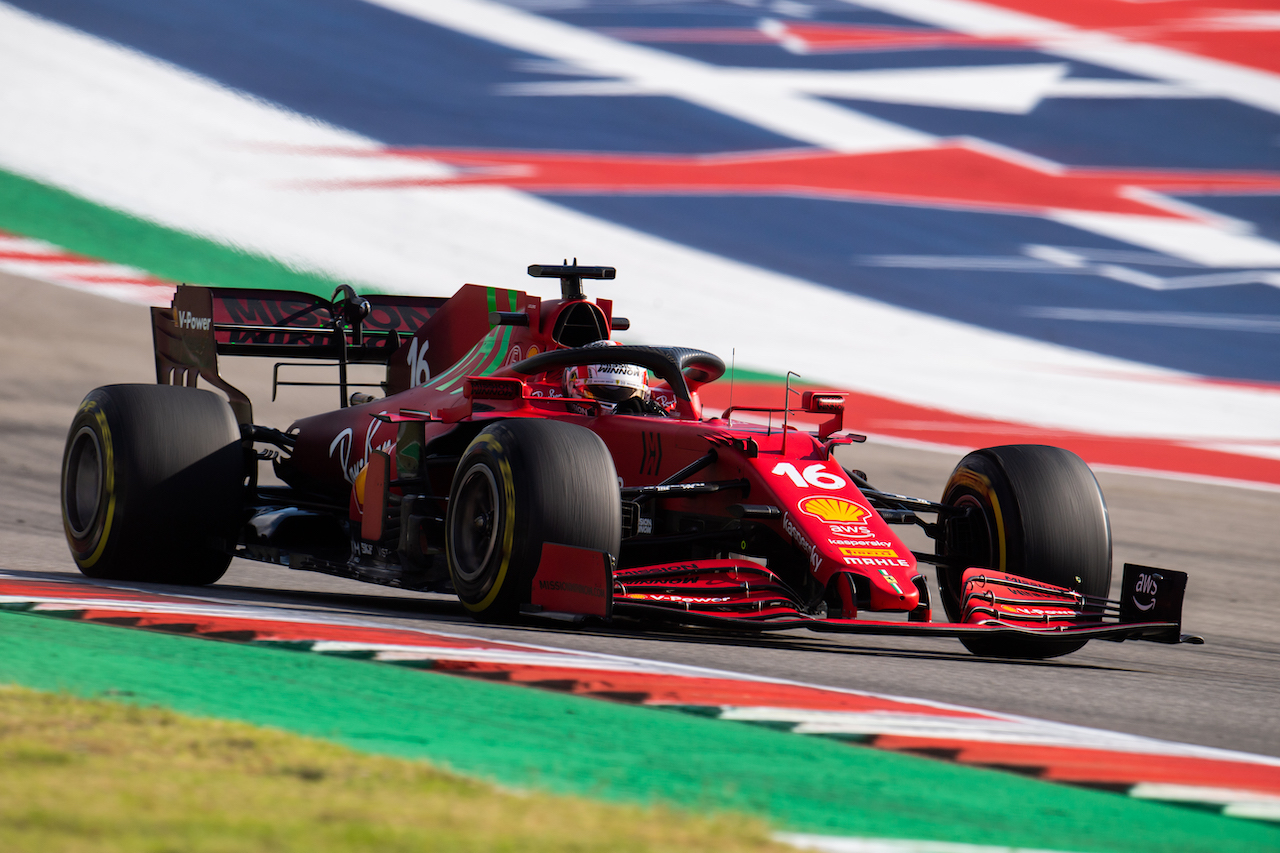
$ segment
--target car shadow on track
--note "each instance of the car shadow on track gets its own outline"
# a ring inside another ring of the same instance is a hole
[[[976,656],[964,650],[937,650],[839,641],[828,637],[816,638],[801,631],[772,634],[757,634],[670,624],[648,624],[630,619],[619,619],[607,624],[593,620],[572,624],[526,615],[520,621],[484,627],[501,629],[504,634],[523,634],[525,642],[545,644],[549,637],[587,637],[648,643],[675,643],[692,645],[730,647],[909,660],[935,660],[1038,667],[1084,671],[1134,672],[1130,668],[1076,662],[1068,658],[1045,660],[1018,660]],[[453,622],[462,627],[479,625],[456,600],[393,597],[312,591],[292,592],[274,599],[284,603],[298,603],[298,599],[337,608],[350,615],[371,615],[422,616],[433,620]],[[239,592],[262,597],[262,590],[241,588]],[[941,643],[957,643],[945,640],[934,640]]]
[[[939,650],[859,644],[822,639],[813,640],[793,632],[786,635],[748,635],[683,626],[631,627],[620,624],[547,628],[526,624],[522,626],[541,637],[551,633],[567,635],[587,635],[640,641],[722,646],[857,657],[871,657],[887,659],[966,662],[970,663],[1044,667],[1085,671],[1131,672],[1138,671],[1122,667],[1073,662],[1069,659],[1035,660],[1019,660],[976,656],[966,651]]]
[[[5,569],[4,574],[18,578],[42,581],[73,581],[91,586],[131,589],[152,594],[180,596],[233,605],[313,608],[330,616],[353,618],[384,617],[420,617],[433,622],[500,630],[506,637],[489,637],[546,645],[549,638],[589,637],[607,640],[626,640],[648,644],[665,643],[744,648],[885,659],[965,662],[973,664],[1036,667],[1080,671],[1139,672],[1127,667],[1074,662],[1069,658],[1045,660],[1019,660],[976,656],[961,650],[938,650],[844,642],[828,638],[812,638],[797,630],[775,635],[747,634],[708,628],[663,624],[646,624],[626,618],[607,623],[593,621],[571,624],[530,616],[513,623],[487,626],[472,619],[458,600],[450,598],[432,598],[304,590],[274,590],[234,585],[199,587],[144,583],[109,583],[67,574]],[[523,635],[518,640],[510,634]]]

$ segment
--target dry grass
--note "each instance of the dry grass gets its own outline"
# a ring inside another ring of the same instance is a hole
[[[365,755],[330,743],[239,723],[191,718],[164,710],[0,686],[0,849],[7,853],[71,851],[102,853],[222,853],[226,851],[474,851],[640,851],[657,850],[748,851],[780,850],[761,822],[730,815],[699,817],[670,810],[606,805],[582,799],[505,791],[415,762]]]

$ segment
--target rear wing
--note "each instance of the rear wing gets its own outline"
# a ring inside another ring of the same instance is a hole
[[[252,408],[248,397],[219,376],[218,356],[245,356],[332,361],[339,370],[338,383],[278,383],[337,385],[344,407],[348,399],[347,364],[387,364],[405,339],[411,338],[447,298],[356,294],[348,284],[339,287],[331,301],[303,292],[181,285],[176,290],[171,308],[151,308],[157,383],[195,386],[199,378],[226,393],[239,422],[252,423]]]

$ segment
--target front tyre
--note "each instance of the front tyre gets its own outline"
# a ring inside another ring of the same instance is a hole
[[[62,466],[61,503],[65,532],[74,561],[84,575],[101,579],[195,585],[213,584],[226,572],[237,537],[246,464],[237,423],[226,401],[209,391],[167,385],[117,385],[94,389],[83,401],[69,429]]]
[[[1106,597],[1111,581],[1111,536],[1107,507],[1095,477],[1085,462],[1066,449],[1039,445],[1015,445],[982,449],[966,455],[956,467],[944,490],[942,504],[975,508],[968,517],[947,521],[937,542],[937,553],[950,561],[950,566],[940,566],[937,573],[942,601],[948,617],[955,622],[962,617],[961,578],[966,567],[985,567],[1067,588],[1092,596]],[[1015,637],[966,637],[961,642],[975,655],[1045,659],[1075,652],[1087,642],[1082,640],[1028,643]]]
[[[456,594],[473,616],[486,621],[510,620],[530,597],[531,582],[541,557],[542,545],[548,542],[608,552],[615,560],[619,554],[621,533],[621,505],[616,471],[609,451],[597,434],[576,425],[551,420],[511,419],[486,426],[468,446],[455,472],[446,519],[446,550],[450,575]]]

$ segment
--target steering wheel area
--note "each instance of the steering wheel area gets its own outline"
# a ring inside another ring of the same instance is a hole
[[[722,360],[714,354],[692,348],[651,346],[617,346],[613,347],[582,347],[551,350],[509,365],[494,375],[507,375],[530,376],[552,370],[591,364],[634,364],[652,371],[658,378],[666,382],[679,401],[690,402],[693,389],[722,377],[726,369]]]

